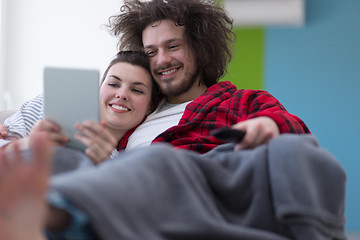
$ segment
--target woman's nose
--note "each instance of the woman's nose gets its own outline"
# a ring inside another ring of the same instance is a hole
[[[127,94],[126,90],[120,89],[116,92],[116,98],[118,98],[122,100],[127,101],[129,98],[128,94]]]

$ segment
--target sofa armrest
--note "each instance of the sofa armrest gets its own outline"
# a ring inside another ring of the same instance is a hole
[[[0,110],[0,123],[3,123],[5,120],[7,118],[14,114],[16,111],[17,110]]]

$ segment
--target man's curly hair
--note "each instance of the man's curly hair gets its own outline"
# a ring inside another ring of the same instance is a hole
[[[166,19],[173,21],[176,25],[185,27],[186,40],[196,59],[196,63],[202,80],[208,87],[216,83],[227,72],[227,64],[231,61],[232,53],[231,45],[235,39],[235,34],[232,29],[232,21],[221,6],[217,5],[216,1],[208,0],[152,0],[148,1],[134,0],[124,0],[124,4],[120,9],[120,13],[109,18],[109,28],[112,34],[120,38],[118,46],[120,50],[143,50],[142,35],[143,30],[150,24]]]

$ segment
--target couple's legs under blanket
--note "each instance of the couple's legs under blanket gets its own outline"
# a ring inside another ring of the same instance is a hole
[[[344,203],[345,175],[342,168],[330,154],[319,147],[315,139],[309,135],[283,135],[253,150],[234,152],[232,144],[225,144],[203,155],[188,151],[176,150],[164,145],[158,145],[121,154],[118,159],[87,170],[77,171],[55,176],[52,181],[52,189],[59,191],[71,202],[89,215],[92,226],[101,239],[220,239],[224,240],[237,239],[275,239],[345,239],[344,228]]]

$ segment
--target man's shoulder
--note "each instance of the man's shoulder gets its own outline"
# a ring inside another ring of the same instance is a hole
[[[220,91],[230,92],[228,90],[234,91],[232,92],[235,94],[244,94],[249,95],[254,94],[256,95],[269,94],[266,90],[260,89],[253,89],[239,88],[235,85],[229,81],[222,81],[217,83],[210,87],[212,87]]]
[[[222,81],[210,86],[206,92],[206,93],[210,95],[220,95],[226,93],[230,94],[229,98],[230,97],[234,97],[244,95],[261,94],[265,93],[266,94],[268,93],[264,90],[254,89],[244,89],[240,88],[238,89],[234,84],[229,81]]]

